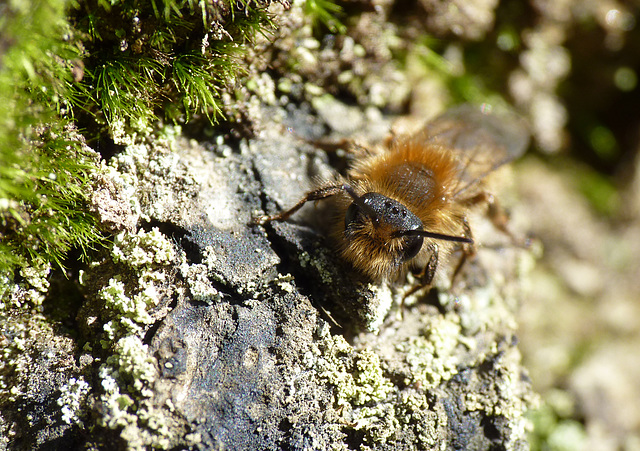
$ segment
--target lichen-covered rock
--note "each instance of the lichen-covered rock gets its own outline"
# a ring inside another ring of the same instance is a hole
[[[209,143],[189,140],[170,128],[151,145],[127,145],[98,175],[95,211],[110,211],[102,217],[117,234],[104,252],[97,252],[79,276],[84,301],[76,318],[80,334],[71,342],[84,367],[73,366],[41,395],[53,411],[37,417],[43,427],[36,438],[31,430],[17,427],[11,443],[42,444],[57,434],[99,448],[193,447],[203,449],[480,449],[526,449],[524,411],[534,399],[520,361],[511,308],[517,303],[520,281],[532,257],[487,226],[481,214],[471,219],[478,224],[475,237],[497,249],[483,248],[452,288],[445,265],[432,292],[411,292],[410,286],[369,283],[340,260],[324,234],[326,207],[307,205],[290,221],[256,227],[250,220],[261,211],[275,211],[296,202],[320,174],[324,179],[334,174],[327,155],[312,144],[314,129],[305,127],[304,111],[297,111],[250,140],[233,141],[215,137]],[[129,209],[112,209],[116,199],[127,199]],[[361,114],[347,108],[334,108],[350,115]],[[55,418],[68,426],[59,430]],[[13,381],[25,385],[24,375]]]
[[[305,207],[294,221],[272,224],[264,228],[249,224],[258,210],[274,210],[295,202],[311,185],[314,175],[331,173],[324,154],[294,134],[282,134],[276,129],[235,145],[219,140],[205,146],[179,137],[147,147],[126,148],[107,171],[127,192],[149,225],[140,230],[121,232],[100,264],[86,268],[83,291],[89,300],[79,316],[92,346],[102,347],[109,356],[99,365],[98,386],[91,391],[102,427],[118,435],[121,445],[129,448],[191,446],[206,449],[346,449],[360,446],[375,449],[431,448],[484,449],[495,447],[526,449],[524,411],[533,399],[516,347],[515,328],[509,308],[516,301],[519,272],[529,253],[506,244],[497,260],[493,250],[482,250],[478,261],[470,265],[466,282],[425,297],[408,294],[403,287],[368,283],[339,260],[322,233],[322,208]],[[136,163],[122,165],[130,151],[155,171],[146,171]],[[107,444],[96,435],[89,440],[98,446]],[[446,289],[446,276],[439,283]]]

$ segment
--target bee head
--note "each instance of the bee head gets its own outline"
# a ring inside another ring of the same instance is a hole
[[[359,196],[351,186],[346,184],[342,187],[352,199],[352,203],[347,209],[345,216],[344,233],[346,239],[351,242],[358,242],[365,245],[356,247],[370,250],[358,253],[363,265],[367,259],[378,260],[382,254],[386,254],[386,259],[397,267],[413,258],[420,252],[425,238],[464,243],[473,243],[470,237],[448,235],[424,230],[422,221],[402,203],[376,192],[369,192]]]
[[[399,262],[405,262],[416,256],[422,247],[424,240],[422,236],[408,231],[421,231],[423,227],[421,220],[401,203],[395,200],[375,192],[370,192],[356,198],[348,208],[345,217],[345,233],[347,237],[368,226],[372,229],[373,235],[383,244],[387,244],[394,240],[400,240],[394,247],[396,251]]]

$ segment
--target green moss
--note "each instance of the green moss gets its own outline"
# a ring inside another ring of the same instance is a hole
[[[203,3],[192,1],[118,2],[90,1],[71,3],[65,0],[23,1],[4,4],[0,18],[0,249],[0,272],[7,274],[2,280],[7,286],[22,279],[13,279],[14,268],[46,266],[50,262],[60,266],[71,248],[79,247],[85,251],[101,239],[95,220],[86,210],[92,175],[98,168],[98,155],[85,145],[82,137],[71,124],[79,118],[94,128],[84,131],[94,136],[101,131],[92,120],[106,124],[115,141],[131,131],[147,134],[156,120],[187,121],[199,113],[213,122],[223,115],[222,96],[226,88],[233,85],[242,72],[240,60],[245,45],[259,33],[265,33],[273,26],[265,6],[251,1]]]
[[[222,93],[243,71],[240,59],[246,44],[252,43],[257,34],[267,33],[273,26],[265,5],[251,1],[237,2],[205,2],[164,0],[151,2],[137,1],[87,1],[79,3],[73,13],[74,38],[83,48],[83,79],[74,85],[74,98],[79,106],[98,119],[104,118],[109,126],[123,123],[134,130],[143,131],[157,119],[168,119],[175,122],[186,122],[195,114],[202,114],[215,123],[223,113]]]
[[[200,55],[193,53],[179,56],[173,63],[173,83],[180,94],[187,121],[192,113],[200,113],[205,115],[212,121],[223,113],[220,105],[221,87],[228,81],[233,80],[234,74],[231,63],[230,57],[233,53],[233,47],[227,46],[226,53],[220,53],[217,61],[212,61]],[[176,121],[178,117],[175,111],[171,111],[172,117]],[[235,71],[241,72],[236,66]]]
[[[78,246],[86,249],[101,237],[95,227],[95,219],[85,211],[90,174],[95,168],[95,154],[78,143],[61,136],[54,136],[58,132],[65,134],[66,130],[49,130],[38,136],[32,136],[31,140],[18,148],[4,153],[3,167],[7,168],[0,177],[6,182],[0,189],[0,196],[8,200],[1,212],[1,226],[3,238],[0,252],[9,256],[0,263],[0,270],[7,270],[16,263],[22,266],[31,262],[41,265],[50,261],[61,266],[66,253],[71,247]]]
[[[152,92],[146,87],[155,85],[155,78],[161,76],[161,66],[149,58],[116,57],[92,69],[85,69],[85,77],[88,82],[95,86],[94,92],[88,94],[94,97],[98,107],[109,123],[130,119],[135,130],[145,130],[155,118],[154,109],[155,99]]]
[[[46,2],[14,2],[5,6],[0,21],[0,48],[4,47],[0,65],[0,270],[12,281],[14,268],[45,267],[51,262],[61,267],[67,252],[73,247],[89,248],[100,239],[93,217],[86,212],[87,194],[92,172],[96,169],[97,155],[83,144],[82,138],[62,115],[69,113],[69,98],[66,94],[71,83],[78,53],[64,38],[67,30],[64,18],[65,1],[50,0]]]
[[[331,0],[306,0],[304,3],[304,12],[310,19],[314,28],[319,29],[324,26],[330,33],[337,33],[342,34],[346,33],[346,26],[337,18],[344,14],[343,13],[342,7]]]

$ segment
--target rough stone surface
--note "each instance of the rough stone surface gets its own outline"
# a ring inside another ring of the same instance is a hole
[[[327,168],[322,154],[295,136],[281,137],[276,133],[242,144],[223,160],[218,157],[201,169],[209,173],[189,215],[181,215],[186,232],[180,242],[185,252],[184,266],[206,265],[206,277],[220,294],[216,302],[196,302],[189,294],[180,298],[151,339],[149,351],[155,355],[161,376],[154,382],[164,387],[171,403],[189,425],[200,447],[237,449],[327,449],[372,446],[375,449],[438,447],[447,442],[453,449],[525,448],[523,414],[528,401],[528,385],[514,347],[512,323],[498,288],[493,287],[477,302],[473,290],[462,314],[419,303],[401,312],[391,289],[366,284],[335,257],[329,244],[318,230],[318,211],[311,207],[296,221],[266,226],[266,232],[249,224],[250,215],[264,205],[256,205],[257,193],[268,210],[292,204],[312,184],[309,180]],[[465,326],[461,318],[476,315],[475,308],[492,309],[493,317],[478,320],[482,325]],[[377,312],[375,304],[380,296],[390,298],[391,319],[382,324],[386,311]],[[366,331],[376,313],[383,316],[378,322],[380,336]]]
[[[308,205],[290,221],[260,227],[249,224],[258,211],[275,211],[298,200],[317,177],[333,173],[327,154],[305,140],[303,127],[296,134],[279,132],[287,123],[250,140],[197,142],[172,133],[148,146],[130,145],[113,158],[98,180],[106,187],[96,201],[111,212],[103,217],[117,234],[111,246],[87,265],[80,279],[84,301],[76,318],[80,335],[68,340],[69,356],[75,363],[54,378],[38,396],[30,394],[25,376],[16,376],[22,388],[15,401],[36,403],[43,408],[24,407],[32,418],[30,428],[23,425],[25,418],[6,418],[15,434],[6,442],[24,448],[62,443],[101,448],[288,449],[300,450],[351,449],[526,449],[524,412],[534,399],[516,347],[515,326],[510,308],[517,300],[521,264],[531,259],[528,252],[497,241],[498,250],[484,249],[451,291],[445,266],[435,291],[408,295],[409,286],[369,284],[337,258],[323,232],[324,207]],[[130,208],[113,209],[111,199],[128,199]],[[36,363],[36,373],[55,374],[49,366]],[[66,414],[64,421],[49,406],[60,406]],[[139,218],[139,228],[130,230],[131,217]]]

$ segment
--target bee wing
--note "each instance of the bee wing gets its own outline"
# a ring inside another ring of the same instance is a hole
[[[467,104],[463,104],[448,111],[426,125],[422,132],[428,142],[433,142],[452,149],[459,157],[461,168],[460,181],[454,195],[455,197],[477,186],[484,177],[502,165],[523,155],[529,144],[529,131],[523,120],[512,113],[491,113],[483,112],[479,107]]]

